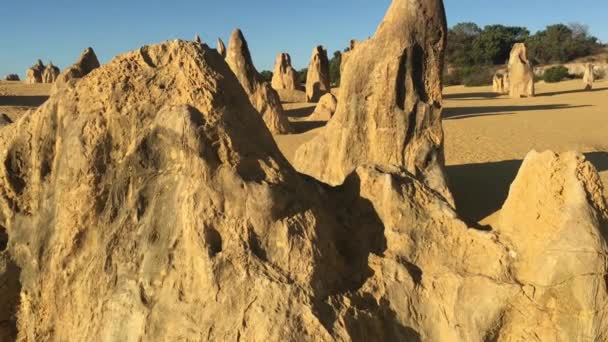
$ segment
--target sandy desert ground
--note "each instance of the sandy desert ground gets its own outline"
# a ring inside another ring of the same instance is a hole
[[[448,175],[460,214],[466,219],[472,222],[480,221],[484,224],[492,224],[493,218],[506,198],[511,184],[524,157],[532,149],[540,151],[549,149],[559,152],[573,150],[582,152],[598,168],[604,184],[608,184],[608,81],[597,82],[593,91],[582,91],[580,79],[553,84],[536,83],[537,97],[524,99],[511,99],[507,96],[498,96],[491,91],[491,87],[446,87],[444,91],[444,113],[445,149]],[[27,110],[37,107],[45,101],[50,91],[50,86],[45,84],[27,85],[21,82],[0,82],[0,113],[6,114],[14,120]],[[284,107],[295,127],[297,134],[276,136],[277,144],[289,160],[293,158],[296,148],[323,130],[324,122],[310,122],[305,118],[314,111],[314,104],[298,103],[285,103]]]

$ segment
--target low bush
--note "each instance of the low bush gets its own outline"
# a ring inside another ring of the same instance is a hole
[[[469,87],[491,85],[494,72],[493,68],[489,66],[466,66],[468,67],[453,68],[450,73],[445,73],[443,78],[444,86],[459,85],[463,85]]]
[[[544,73],[543,78],[545,82],[550,83],[556,83],[561,81],[567,78],[569,78],[569,72],[567,68],[563,66],[556,66],[554,67],[548,68]]]

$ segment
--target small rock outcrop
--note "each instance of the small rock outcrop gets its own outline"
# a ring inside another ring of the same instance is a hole
[[[589,90],[593,89],[593,84],[595,80],[594,69],[594,68],[593,64],[589,63],[585,65],[585,69],[583,77],[583,82],[585,86],[585,90]]]
[[[194,41],[199,44],[202,44],[202,41],[199,35],[197,34],[196,33]]]
[[[293,67],[292,67],[290,54],[285,53],[281,53],[277,55],[273,73],[272,82],[271,81],[272,87],[276,90],[296,90],[298,87],[297,81],[298,79],[297,73]]]
[[[42,83],[54,83],[57,79],[60,73],[60,69],[54,65],[51,61],[45,68],[42,75]]]
[[[508,68],[509,80],[509,93],[512,98],[531,97],[535,96],[534,74],[532,65],[528,58],[527,49],[524,43],[516,43],[511,50]]]
[[[372,38],[358,44],[351,54],[343,72],[336,113],[321,133],[298,149],[295,156],[294,165],[299,171],[332,185],[339,185],[357,166],[369,163],[400,166],[423,179],[433,188],[452,202],[452,197],[446,183],[444,168],[442,116],[442,86],[441,79],[447,31],[442,1],[410,1],[394,1],[386,17]]]
[[[72,80],[76,80],[84,77],[94,70],[100,66],[100,64],[95,53],[93,49],[89,47],[83,51],[79,58],[77,62],[63,71],[57,78],[56,83],[60,84],[64,84],[69,82]]]
[[[314,111],[308,118],[309,121],[329,121],[334,114],[337,108],[337,99],[333,94],[329,93],[322,96],[317,105]]]
[[[356,47],[359,42],[358,40],[353,39],[349,41],[349,46],[341,55],[341,56],[340,72],[343,73],[347,62],[349,57],[351,53]]]
[[[36,64],[29,68],[26,72],[26,77],[25,82],[29,84],[42,83],[43,79],[43,75],[45,68],[45,66],[43,62],[39,59]]]
[[[508,73],[504,73],[498,72],[493,76],[493,91],[498,94],[508,94],[509,92],[509,77]]]
[[[5,81],[20,81],[20,79],[19,75],[15,74],[7,74],[4,78]]]
[[[255,68],[250,53],[247,43],[241,31],[238,29],[232,33],[228,47],[226,61],[248,95],[252,104],[261,115],[268,128],[272,133],[279,134],[291,133],[291,126],[281,104],[279,96],[269,83],[264,81]]]
[[[218,38],[217,45],[217,50],[220,55],[225,58],[226,58],[226,54],[227,54],[225,45],[221,38]]]
[[[313,51],[307,73],[306,88],[306,94],[307,102],[318,102],[321,96],[331,91],[329,77],[329,61],[327,55],[327,51],[322,46],[318,46],[313,49]]]

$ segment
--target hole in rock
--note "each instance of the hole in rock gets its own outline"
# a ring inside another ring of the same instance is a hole
[[[213,228],[209,227],[205,227],[204,232],[205,241],[207,245],[208,251],[210,258],[215,256],[222,251],[222,240],[221,236],[219,232]]]
[[[2,252],[6,250],[7,248],[9,239],[8,234],[6,230],[3,226],[0,226],[0,252]]]
[[[249,245],[254,255],[260,259],[260,260],[267,261],[267,255],[265,250],[264,250],[256,233],[251,229],[249,233],[249,240],[248,238]]]

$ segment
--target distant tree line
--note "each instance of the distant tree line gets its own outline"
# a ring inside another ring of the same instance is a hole
[[[446,60],[450,70],[446,78],[446,84],[480,85],[490,83],[493,72],[491,66],[507,64],[513,43],[523,42],[527,45],[529,57],[533,64],[566,63],[578,58],[592,55],[601,51],[603,47],[597,38],[589,34],[587,26],[579,24],[559,24],[547,26],[546,29],[531,35],[529,30],[524,27],[497,25],[489,25],[482,28],[476,24],[468,22],[458,24],[449,29],[446,53]]]

